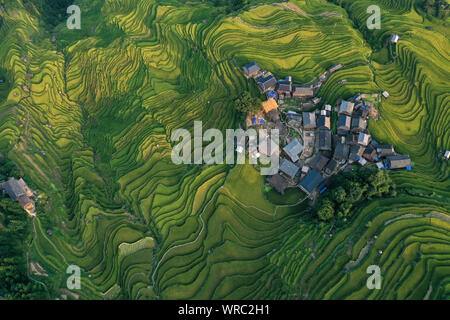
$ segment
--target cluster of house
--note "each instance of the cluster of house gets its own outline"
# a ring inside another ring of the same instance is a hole
[[[371,136],[368,130],[368,118],[378,118],[378,113],[373,102],[368,101],[378,97],[378,94],[371,95],[359,94],[347,101],[339,99],[335,108],[328,104],[324,105],[322,109],[311,112],[304,111],[300,114],[294,111],[287,111],[281,121],[277,103],[275,99],[281,95],[303,94],[308,97],[315,98],[315,92],[311,87],[309,92],[306,87],[293,85],[290,77],[279,81],[270,73],[261,70],[257,64],[253,62],[243,67],[246,77],[255,79],[261,91],[267,94],[268,100],[264,102],[262,110],[256,115],[250,115],[247,121],[247,126],[257,126],[269,129],[275,128],[279,130],[281,139],[285,146],[282,151],[278,173],[269,177],[267,181],[274,189],[283,194],[286,188],[296,186],[312,197],[316,196],[327,189],[328,178],[340,170],[352,170],[352,163],[357,163],[362,166],[374,165],[381,169],[398,169],[405,168],[411,171],[411,161],[408,155],[397,155],[392,145],[379,145]],[[271,157],[275,149],[279,150],[278,146],[271,142],[270,136],[266,138],[269,148],[260,148],[259,152]],[[332,134],[331,121],[332,111],[337,112],[336,134]],[[319,78],[325,80],[332,73],[340,69],[342,65],[335,65]],[[298,134],[293,137],[289,134],[290,129],[294,129]],[[384,91],[383,96],[387,97],[388,93]]]
[[[30,197],[34,196],[33,192],[22,178],[18,179],[13,178],[9,178],[8,181],[1,184],[1,187],[4,193],[7,193],[11,199],[18,202],[23,209],[31,216],[35,216],[36,214],[34,201]]]
[[[339,70],[344,66],[341,64],[336,64],[330,67],[325,73],[321,75],[316,83],[312,85],[298,84],[293,84],[291,76],[288,76],[284,79],[278,79],[270,72],[261,69],[261,68],[255,61],[244,66],[243,69],[245,75],[248,79],[253,78],[256,82],[262,94],[263,93],[267,93],[268,97],[282,101],[290,98],[306,100],[311,99],[306,106],[313,107],[321,101],[321,99],[315,96],[323,83],[328,79],[330,75]]]

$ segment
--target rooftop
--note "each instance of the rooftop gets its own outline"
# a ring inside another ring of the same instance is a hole
[[[315,113],[313,112],[304,112],[303,115],[303,126],[306,128],[315,128],[316,126],[316,120]]]
[[[332,150],[331,131],[327,129],[323,129],[319,131],[319,150],[324,151],[330,151]]]
[[[319,171],[321,171],[327,164],[330,159],[323,155],[324,154],[319,153],[312,161],[310,164],[311,164],[313,168]]]
[[[345,113],[349,115],[351,115],[353,113],[354,107],[354,102],[342,101],[339,109],[339,113]]]
[[[288,177],[293,178],[295,177],[298,172],[300,168],[290,161],[286,159],[283,159],[280,165],[280,171],[287,175]]]
[[[302,180],[298,186],[305,192],[308,194],[312,193],[320,184],[323,180],[322,176],[319,172],[315,170],[311,170],[309,174]]]
[[[250,76],[261,70],[261,69],[257,63],[255,62],[251,62],[243,67],[244,71],[244,73],[248,76]]]
[[[25,195],[26,195],[26,192],[22,183],[18,180],[14,178],[10,178],[8,181],[3,184],[3,190],[15,201],[17,201],[20,196]]]
[[[289,185],[289,183],[285,178],[278,174],[277,174],[267,179],[267,181],[271,186],[275,188],[275,190],[283,195],[285,190]]]
[[[296,86],[293,93],[294,96],[305,97],[313,97],[314,95],[314,91],[312,87],[306,87]]]
[[[409,156],[410,155],[398,155],[396,156],[388,156],[386,159],[387,168],[391,169],[395,169],[406,168],[411,166],[411,160]]]
[[[293,162],[297,162],[299,159],[298,155],[303,151],[304,147],[295,137],[288,145],[283,148],[283,149],[289,157]]]

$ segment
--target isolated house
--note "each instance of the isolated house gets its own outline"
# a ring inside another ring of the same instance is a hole
[[[339,64],[335,64],[328,69],[329,73],[333,73],[343,68],[343,65],[338,63]]]
[[[18,180],[14,178],[10,178],[9,180],[2,185],[3,190],[9,195],[11,199],[18,202],[24,210],[28,212],[30,215],[34,215],[36,213],[34,212],[35,208],[34,203],[29,197],[33,195],[32,191],[29,188],[23,179]]]
[[[269,73],[264,76],[257,79],[257,82],[261,92],[264,93],[271,90],[274,90],[277,84],[277,80],[276,79],[273,75]]]
[[[303,127],[306,129],[312,129],[316,128],[316,120],[315,113],[313,112],[303,112]]]
[[[284,174],[291,179],[293,179],[296,175],[298,172],[300,168],[290,161],[286,159],[283,159],[281,162],[280,167],[280,171]]]
[[[15,201],[18,201],[19,196],[26,196],[26,195],[25,191],[20,183],[14,178],[10,178],[7,182],[3,184],[3,189],[9,196],[9,197]]]
[[[353,113],[354,107],[354,102],[342,101],[339,109],[339,114],[345,114],[350,115]]]
[[[302,190],[309,195],[322,183],[323,179],[322,175],[317,171],[316,170],[312,170],[300,183],[298,186]]]
[[[398,155],[396,156],[388,156],[386,159],[385,163],[385,167],[389,169],[398,169],[405,168],[410,169],[411,167],[411,160],[409,156],[407,155]]]
[[[450,151],[446,151],[444,155],[444,158],[448,160],[450,159]]]
[[[293,162],[297,162],[299,159],[299,154],[303,151],[304,147],[295,137],[287,146],[283,148],[284,151],[291,160]]]
[[[391,42],[396,44],[396,42],[397,44],[400,38],[397,34],[394,34],[391,39]]]
[[[386,99],[389,98],[390,95],[389,94],[387,91],[384,91],[382,94]]]
[[[319,150],[322,151],[331,151],[332,149],[332,145],[331,147],[332,142],[331,137],[331,131],[327,129],[323,129],[319,130]]]
[[[244,73],[247,78],[249,78],[257,74],[261,69],[257,63],[255,62],[253,62],[248,64],[243,67]]]

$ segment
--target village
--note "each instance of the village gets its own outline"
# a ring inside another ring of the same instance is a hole
[[[317,95],[320,88],[331,75],[344,67],[340,64],[333,65],[312,84],[306,85],[293,83],[292,78],[278,79],[270,72],[262,70],[255,61],[243,67],[244,75],[249,79],[254,79],[261,93],[267,96],[259,112],[248,114],[246,121],[247,128],[278,129],[281,146],[272,147],[276,143],[268,137],[271,147],[259,147],[258,152],[249,156],[258,158],[262,154],[269,157],[275,152],[281,152],[279,172],[267,178],[267,183],[282,195],[287,188],[297,186],[313,200],[327,189],[329,178],[341,171],[353,171],[353,164],[392,170],[401,169],[412,170],[412,164],[409,155],[397,154],[392,145],[380,144],[373,139],[368,129],[368,119],[379,120],[379,115],[375,105],[382,97],[378,94],[358,94],[348,100],[338,99],[334,106],[325,103],[319,111],[318,105],[322,100]],[[332,128],[332,113],[337,124]],[[381,95],[387,99],[390,94],[385,91]]]

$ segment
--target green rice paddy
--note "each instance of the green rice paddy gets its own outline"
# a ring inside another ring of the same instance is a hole
[[[292,0],[306,15],[270,3],[262,4],[226,16],[210,5],[199,1],[135,0],[75,1],[82,9],[82,30],[67,30],[63,21],[54,31],[56,42],[43,27],[42,13],[16,1],[5,0],[1,11],[0,78],[7,80],[0,84],[0,151],[17,163],[31,186],[47,197],[39,201],[43,209],[33,221],[34,236],[29,258],[40,263],[50,277],[42,280],[58,298],[67,281],[66,268],[72,263],[82,268],[82,290],[73,290],[83,299],[419,299],[450,299],[449,166],[442,153],[450,149],[449,38],[448,20],[425,20],[415,12],[412,0],[348,1]],[[382,101],[379,121],[370,120],[369,129],[378,142],[393,144],[397,152],[411,155],[414,170],[392,172],[399,196],[369,201],[355,210],[343,226],[321,223],[310,215],[304,193],[289,189],[285,199],[264,188],[264,179],[253,166],[175,166],[171,160],[171,133],[178,128],[193,130],[193,122],[202,120],[205,128],[237,128],[239,119],[232,102],[244,89],[256,93],[254,83],[245,79],[239,67],[253,60],[279,77],[291,75],[295,82],[308,83],[336,62],[345,65],[323,85],[319,94],[328,103],[360,93],[388,91],[391,97]],[[375,2],[382,8],[382,28],[370,34],[365,30],[366,8]],[[368,290],[366,284],[368,265],[380,265],[382,276],[382,290]],[[402,37],[397,45],[380,52],[393,32]]]

